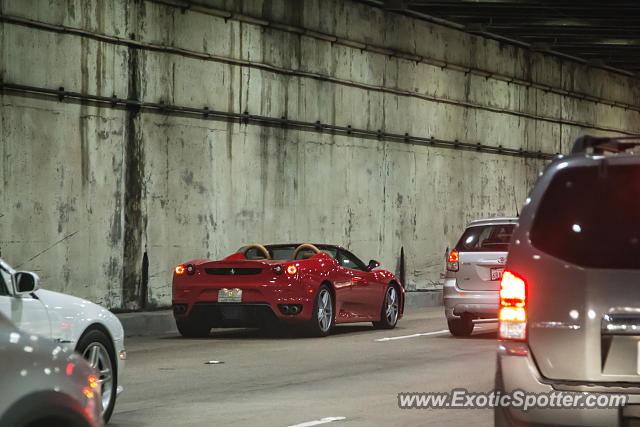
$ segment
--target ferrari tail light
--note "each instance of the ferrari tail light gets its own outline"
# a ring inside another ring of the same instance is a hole
[[[177,275],[181,275],[184,274],[185,270],[185,266],[183,265],[179,265],[175,267],[175,272]]]
[[[294,265],[289,265],[287,268],[287,273],[290,275],[295,275],[297,272],[297,267]]]
[[[447,269],[448,271],[452,271],[454,272],[459,270],[459,253],[456,249],[449,254],[447,262]]]
[[[499,324],[499,338],[507,340],[525,340],[527,323],[526,302],[527,288],[525,280],[511,271],[505,270],[500,285],[500,301]]]
[[[186,266],[186,270],[187,274],[191,275],[195,274],[196,270],[196,268],[193,264],[189,264]]]
[[[284,272],[282,265],[274,265],[272,269],[275,274],[282,274],[283,270]]]

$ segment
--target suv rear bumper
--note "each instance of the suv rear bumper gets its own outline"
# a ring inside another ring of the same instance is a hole
[[[622,415],[623,408],[600,409],[592,408],[536,408],[525,411],[518,408],[496,408],[496,425],[526,426],[533,425],[548,425],[595,426],[621,426],[626,425]],[[521,342],[499,341],[498,344],[495,389],[508,393],[518,390],[528,393],[545,393],[560,392],[549,381],[542,378],[526,344]],[[639,401],[640,395],[636,394],[628,394],[628,403],[635,403]],[[562,394],[582,394],[584,393],[564,392]]]
[[[443,299],[445,310],[445,314],[448,320],[461,317],[465,312],[469,314],[474,318],[497,318],[499,309],[499,291],[474,291],[462,290],[458,288],[456,278],[446,278],[443,287]]]

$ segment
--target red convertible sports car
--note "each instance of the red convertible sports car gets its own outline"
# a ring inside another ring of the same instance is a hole
[[[176,266],[173,278],[172,295],[173,311],[178,330],[185,337],[207,336],[212,328],[237,327],[260,327],[276,323],[294,323],[306,325],[312,334],[326,336],[336,323],[345,323],[371,321],[376,328],[394,328],[404,309],[404,289],[393,274],[384,270],[374,270],[380,264],[373,259],[366,265],[346,249],[334,245],[306,244],[249,245],[220,261],[201,259]]]

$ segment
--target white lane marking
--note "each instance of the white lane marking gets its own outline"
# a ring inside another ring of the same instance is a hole
[[[289,427],[307,427],[314,426],[322,424],[330,423],[336,421],[340,421],[345,419],[345,417],[326,417],[319,420],[310,421],[294,425],[288,426]]]
[[[448,328],[447,330],[436,331],[423,333],[419,333],[405,336],[401,336],[389,337],[377,339],[374,341],[381,342],[403,339],[410,338],[412,338],[422,336],[437,335],[446,333],[450,333],[449,332]]]

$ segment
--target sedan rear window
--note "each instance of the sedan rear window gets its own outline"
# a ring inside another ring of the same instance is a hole
[[[610,269],[640,269],[640,165],[609,165],[602,167],[581,167],[569,168],[559,171],[551,182],[540,203],[530,234],[532,244],[537,248],[555,257],[584,267]]]
[[[460,252],[508,252],[509,242],[515,226],[514,224],[495,224],[493,225],[488,225],[474,226],[467,228],[455,248]]]

